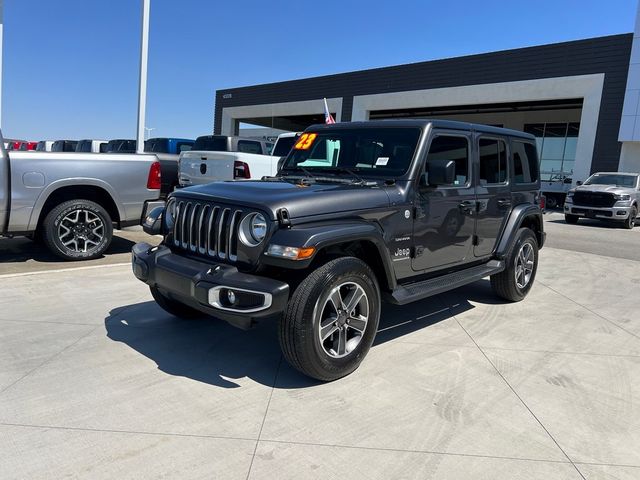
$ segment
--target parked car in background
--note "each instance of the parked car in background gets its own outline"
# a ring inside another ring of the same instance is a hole
[[[0,236],[27,236],[36,240],[41,239],[54,254],[66,260],[81,260],[99,257],[111,243],[114,225],[119,228],[139,224],[150,209],[164,204],[159,199],[161,179],[161,166],[154,155],[132,155],[56,152],[8,152],[2,147],[0,162]]]
[[[137,144],[136,140],[124,139],[115,139],[109,141],[105,149],[105,153],[135,153]]]
[[[184,151],[188,151],[192,149],[195,141],[191,139],[173,138],[151,138],[145,141],[145,152],[154,153],[161,153],[178,155]]]
[[[86,139],[82,140],[79,140],[75,151],[85,153],[106,153],[107,143],[109,143],[105,140],[99,140]]]
[[[75,152],[78,142],[74,140],[58,140],[53,142],[51,149],[52,152]]]
[[[568,192],[564,205],[565,219],[567,223],[576,224],[580,218],[591,218],[617,221],[628,230],[634,228],[640,209],[640,174],[636,173],[608,172],[600,172],[592,175],[582,184]]]
[[[36,151],[47,151],[47,152],[51,151],[54,141],[39,141],[36,147]]]
[[[181,153],[179,164],[179,186],[188,186],[209,183],[215,181],[239,179],[261,178],[262,176],[276,174],[279,157],[268,155],[267,141],[248,138],[217,135],[208,135],[197,138],[191,151]]]
[[[162,178],[161,197],[164,198],[178,186],[178,164],[181,152],[185,152],[190,151],[194,143],[194,140],[177,138],[151,138],[145,142],[145,152],[154,153],[160,162],[162,167]]]
[[[22,146],[23,141],[10,141],[8,147],[8,151],[13,151],[20,150],[21,144]]]
[[[37,146],[38,142],[34,142],[28,141],[30,142],[22,142],[19,149],[21,151],[35,151]]]

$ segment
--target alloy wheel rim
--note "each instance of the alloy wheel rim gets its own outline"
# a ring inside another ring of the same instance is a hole
[[[530,242],[525,242],[520,248],[515,260],[515,278],[516,286],[520,289],[524,289],[530,282],[533,273],[535,256],[533,247]]]
[[[76,253],[85,253],[99,246],[103,240],[105,235],[104,221],[95,213],[85,209],[77,209],[67,214],[60,222],[58,228],[58,237],[63,246],[67,249]]]
[[[332,289],[322,305],[316,304],[314,315],[319,315],[317,322],[317,335],[323,350],[327,355],[333,358],[341,358],[345,357],[354,351],[360,343],[367,328],[370,312],[368,297],[363,288],[355,282],[345,282]]]

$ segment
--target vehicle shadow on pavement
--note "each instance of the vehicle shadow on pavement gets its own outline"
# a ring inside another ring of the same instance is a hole
[[[265,321],[248,331],[243,331],[229,325],[225,322],[205,317],[193,320],[178,319],[164,312],[152,301],[115,308],[105,320],[107,336],[114,341],[123,343],[156,363],[158,369],[170,375],[186,377],[203,383],[226,388],[237,388],[242,385],[233,379],[249,378],[268,387],[274,386],[274,376],[280,363],[280,370],[275,387],[285,389],[305,388],[322,383],[308,378],[291,368],[281,357],[277,335],[277,320]],[[496,297],[492,295],[488,281],[481,281],[448,294],[446,298],[442,295],[403,306],[384,305],[374,348],[417,331],[428,328],[474,307],[468,299],[476,300],[486,303],[496,303]]]
[[[579,225],[604,228],[611,229],[623,229],[622,223],[611,220],[601,220],[581,218],[578,224]],[[546,221],[550,223],[563,224],[570,225],[571,227],[575,226],[569,224],[563,219],[553,219]]]
[[[68,263],[68,261],[62,259],[51,253],[41,241],[37,242],[23,237],[18,237],[14,238],[4,238],[0,239],[0,262],[26,262],[33,259],[37,262],[45,262]],[[130,252],[135,242],[118,236],[115,234],[110,245],[105,254],[117,254]]]

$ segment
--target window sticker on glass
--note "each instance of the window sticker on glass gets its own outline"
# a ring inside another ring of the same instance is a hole
[[[315,139],[316,139],[317,135],[316,133],[306,133],[301,136],[296,144],[295,143],[294,149],[299,150],[308,150],[312,146]]]
[[[378,157],[375,163],[376,166],[385,166],[388,164],[389,158],[390,157]]]

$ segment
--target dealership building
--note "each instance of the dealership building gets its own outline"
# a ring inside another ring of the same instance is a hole
[[[572,178],[573,182],[584,179],[594,171],[640,171],[640,30],[637,24],[635,34],[625,34],[403,65],[217,91],[214,112],[214,133],[238,134],[241,123],[298,132],[311,124],[324,122],[322,99],[327,97],[329,108],[338,122],[394,118],[434,118],[460,120],[522,130],[534,134],[538,142],[543,179]]]

